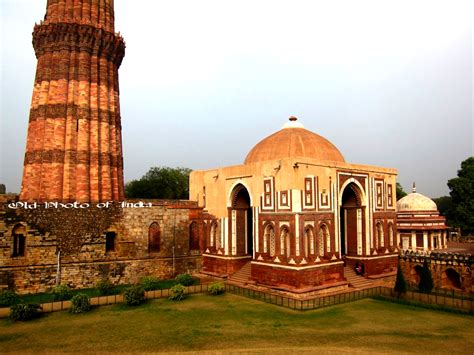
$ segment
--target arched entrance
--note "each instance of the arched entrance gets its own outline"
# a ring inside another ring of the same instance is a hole
[[[461,281],[461,277],[459,273],[455,270],[453,268],[449,268],[445,270],[445,276],[443,279],[443,287],[448,288],[461,289],[462,284]]]
[[[352,256],[361,255],[362,251],[364,220],[363,216],[364,212],[364,208],[362,204],[361,192],[359,188],[356,184],[351,182],[345,188],[342,193],[342,200],[340,210],[340,246],[341,256],[347,255]]]
[[[231,228],[231,235],[232,239],[231,246],[233,255],[253,255],[253,215],[251,205],[251,201],[249,193],[243,184],[238,184],[234,189],[232,193],[232,201],[230,214]]]
[[[422,276],[423,270],[422,266],[420,265],[415,265],[413,268],[412,276],[410,281],[412,286],[418,287],[419,284]]]
[[[148,249],[149,253],[151,253],[160,252],[161,240],[161,230],[159,224],[155,222],[154,222],[149,226],[148,241]]]

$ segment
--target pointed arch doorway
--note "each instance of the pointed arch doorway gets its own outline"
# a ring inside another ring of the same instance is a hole
[[[241,184],[237,184],[232,191],[232,197],[229,220],[230,220],[231,252],[232,255],[246,255],[253,256],[253,215],[250,195],[246,187]]]
[[[341,256],[353,256],[362,255],[363,243],[363,238],[365,227],[364,217],[365,211],[365,207],[363,203],[362,194],[361,190],[355,183],[351,182],[346,186],[342,192],[342,196],[340,210],[340,246]]]

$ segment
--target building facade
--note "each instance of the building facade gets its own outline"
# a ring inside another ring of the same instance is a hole
[[[208,273],[222,276],[232,274],[250,261],[252,281],[273,287],[291,290],[315,290],[348,285],[344,277],[344,265],[352,267],[362,263],[366,276],[393,272],[396,267],[398,254],[396,235],[396,170],[347,163],[337,148],[326,139],[305,129],[294,116],[282,129],[259,142],[247,155],[244,164],[204,171],[192,171],[190,179],[190,197],[195,200],[211,215],[216,217],[206,234],[203,258],[203,270]]]
[[[416,188],[414,185],[412,193],[400,199],[397,203],[397,244],[402,250],[421,251],[431,251],[447,249],[447,229],[445,217],[440,216],[436,203],[429,198],[416,192]]]

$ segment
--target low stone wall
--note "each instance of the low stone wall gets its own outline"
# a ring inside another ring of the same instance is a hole
[[[457,254],[438,252],[425,253],[421,252],[405,252],[400,257],[400,263],[405,279],[409,285],[415,287],[418,285],[420,277],[420,271],[425,260],[427,261],[430,268],[435,288],[453,290],[463,293],[474,293],[473,272],[474,256],[463,254]]]
[[[390,273],[397,270],[398,254],[391,254],[389,255],[384,255],[369,257],[349,257],[349,256],[345,259],[346,265],[354,269],[356,264],[357,263],[364,266],[364,271],[365,275],[370,276]]]
[[[120,213],[113,219],[105,230],[98,231],[94,234],[85,234],[78,237],[68,235],[70,241],[78,244],[76,249],[66,250],[60,238],[39,224],[23,220],[23,210],[11,208],[11,201],[4,197],[0,202],[0,289],[7,288],[12,289],[21,294],[47,291],[56,284],[58,256],[60,260],[60,282],[74,288],[86,288],[94,286],[99,280],[107,278],[115,284],[125,284],[137,282],[141,277],[150,275],[159,278],[170,278],[180,273],[200,271],[202,265],[201,250],[203,227],[205,223],[201,208],[193,201],[165,201],[161,200],[127,201],[131,206],[142,204],[149,207],[121,207]],[[91,218],[86,211],[71,209],[71,213],[53,210],[47,210],[56,218],[53,227],[65,226],[70,229],[79,228],[82,232],[85,224],[91,223]],[[191,224],[197,225],[195,233],[191,235]],[[9,198],[15,202],[15,196]],[[100,223],[94,219],[92,223]]]
[[[201,256],[181,256],[183,257],[169,258],[153,258],[129,260],[124,260],[100,262],[82,262],[62,264],[60,268],[60,279],[62,284],[65,284],[74,289],[87,288],[94,287],[101,279],[108,279],[114,284],[128,284],[137,283],[143,276],[153,276],[162,279],[171,278],[180,273],[191,273],[198,272],[202,266],[202,260]],[[7,278],[7,283],[19,294],[47,292],[56,284],[57,270],[57,265],[41,265],[27,267],[5,268],[0,269],[0,277]]]

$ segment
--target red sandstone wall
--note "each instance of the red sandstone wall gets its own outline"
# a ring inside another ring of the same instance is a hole
[[[204,255],[203,258],[203,271],[209,273],[220,276],[225,277],[231,275],[241,269],[245,264],[251,260],[250,258],[238,259],[233,259],[215,258]]]
[[[335,283],[344,281],[344,271],[342,263],[337,265],[331,264],[318,268],[298,270],[280,268],[258,264],[251,264],[251,274],[253,279],[257,282],[263,284],[281,288],[307,288],[328,285]]]
[[[34,28],[33,44],[38,61],[31,106],[20,199],[27,201],[119,201],[124,199],[121,123],[119,99],[118,69],[124,56],[125,45],[123,39],[114,33],[113,0],[74,1],[48,0],[46,19]]]

